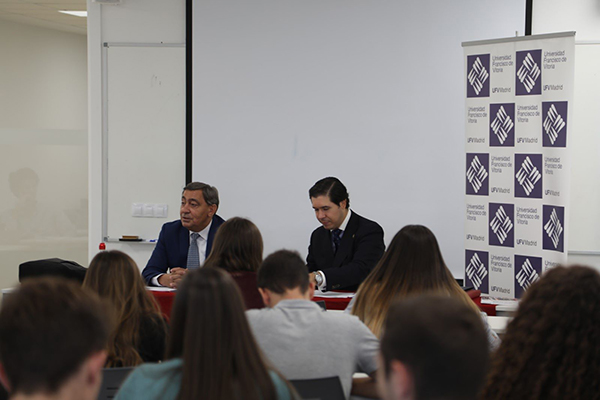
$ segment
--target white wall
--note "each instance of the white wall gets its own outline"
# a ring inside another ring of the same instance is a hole
[[[89,194],[90,198],[89,231],[89,255],[90,259],[97,253],[99,244],[102,240],[102,67],[102,43],[185,43],[185,0],[127,0],[119,5],[102,5],[88,0],[89,94]],[[125,252],[134,258],[140,268],[144,267],[153,249],[153,245],[134,243],[107,243],[107,249],[117,249]],[[175,192],[172,197],[179,198],[181,193]]]
[[[88,1],[88,15],[90,115],[90,224],[89,256],[94,256],[102,239],[102,175],[101,135],[102,131],[101,58],[103,42],[133,42],[142,43],[163,42],[180,43],[185,41],[185,1],[181,0],[165,2],[158,0],[128,0],[118,6],[104,6]],[[437,196],[438,190],[434,190],[408,169],[389,171],[392,181],[408,187],[401,198],[386,202],[383,194],[375,201],[353,181],[371,179],[369,174],[352,177],[339,176],[348,184],[356,210],[371,218],[370,208],[390,208],[390,214],[408,197],[413,199],[418,208],[428,219],[418,218],[410,213],[388,227],[388,240],[405,223],[421,223],[431,226],[435,231],[446,230],[446,226],[456,226],[462,231],[462,205],[452,216],[443,210],[427,210],[418,201],[419,196]],[[409,134],[398,137],[396,130],[401,125],[405,132],[417,132],[421,135],[429,135],[432,143],[444,135],[444,144],[436,148],[432,160],[439,159],[436,153],[449,154],[445,168],[456,172],[458,187],[449,181],[440,182],[439,189],[452,199],[451,203],[462,204],[464,196],[461,183],[464,167],[463,124],[460,111],[451,117],[452,133],[457,139],[450,141],[448,132],[429,131],[424,133],[419,124],[406,126],[406,119],[423,106],[405,100],[401,82],[394,82],[401,89],[389,93],[388,97],[396,102],[393,106],[398,112],[397,117],[386,127],[392,140],[401,140],[402,146],[415,143]],[[469,27],[460,24],[445,15],[457,11],[453,6],[440,2],[430,2],[425,5],[413,0],[405,12],[399,11],[404,19],[430,12],[442,29],[458,31],[458,37],[446,51],[453,53],[452,63],[460,67],[462,60],[460,41],[512,35],[524,25],[524,0],[518,15],[511,15],[510,27],[503,29],[501,23],[493,25],[500,29],[486,30],[488,37],[474,36],[471,27],[480,32],[494,20],[504,20],[488,10],[493,1],[473,2],[466,15],[484,15],[477,18],[471,16]],[[294,199],[298,207],[291,208],[286,201],[268,205],[268,213],[260,212],[260,218],[280,218],[290,213],[303,218],[305,235],[293,247],[305,252],[310,230],[317,225],[306,198],[306,189],[323,174],[312,174],[300,182],[296,179],[288,184],[298,186],[290,189],[298,192]],[[449,256],[452,269],[457,276],[462,276],[463,245],[460,235],[444,235],[449,239],[441,241],[443,252]],[[131,254],[142,268],[152,249],[148,245],[109,243],[106,248],[121,249]],[[415,36],[414,46],[426,46],[441,38],[427,29],[415,31],[399,32],[398,41],[406,41]],[[444,79],[457,94],[458,100],[463,89],[463,78],[461,72],[455,80]],[[233,216],[226,204],[241,203],[225,192],[223,198],[223,212],[225,217]],[[359,129],[349,133],[352,145],[362,146],[364,138]],[[242,16],[237,8],[252,7],[242,3],[221,6],[234,7],[228,18]],[[408,152],[407,164],[418,165],[421,161],[417,155],[420,151]],[[224,54],[232,57],[232,66],[244,61],[243,54]],[[422,68],[416,60],[402,65],[410,70]],[[219,100],[228,94],[216,90],[207,95]],[[218,46],[219,38],[209,35],[203,38]],[[419,60],[427,64],[435,61],[439,55],[432,54],[425,60]],[[391,28],[399,23],[389,16],[385,23]],[[222,7],[216,3],[201,2],[197,6]],[[220,188],[220,182],[211,181],[210,175],[206,180]],[[441,74],[436,74],[431,77],[435,85]],[[446,189],[451,186],[458,188],[449,195]],[[211,26],[219,26],[219,21],[210,21]],[[222,35],[218,29],[211,34]],[[380,2],[389,6],[395,2]],[[202,180],[195,170],[194,177]],[[262,121],[268,121],[269,117],[265,115]],[[200,162],[196,160],[195,165],[199,169]],[[230,170],[240,170],[240,165]],[[254,215],[242,214],[255,219]],[[385,110],[392,107],[390,102]],[[197,29],[207,29],[203,25]],[[520,2],[515,0],[511,4]]]
[[[573,1],[555,0],[533,0],[532,34],[539,34],[569,31],[576,31],[576,41],[600,41],[600,3],[596,0],[577,0]]]
[[[600,141],[598,137],[598,128],[600,121],[598,87],[589,87],[589,82],[584,82],[580,74],[586,74],[591,78],[595,77],[593,82],[599,82],[598,71],[599,59],[590,59],[590,54],[600,54],[600,3],[596,0],[580,0],[568,2],[557,0],[535,0],[533,10],[532,33],[538,34],[567,31],[576,31],[575,105],[574,114],[575,118],[586,118],[582,126],[579,121],[575,121],[571,143],[574,152],[572,169],[573,181],[571,203],[573,207],[570,229],[571,235],[569,247],[584,251],[569,254],[568,262],[591,265],[600,270],[600,243],[589,244],[591,235],[599,237],[597,219],[598,213],[592,212],[597,208],[597,199],[600,192],[600,184],[597,179],[599,171],[597,161],[600,157]],[[594,103],[587,101],[583,104],[577,100],[588,99],[587,92],[597,94],[593,99]],[[582,214],[583,209],[591,210],[591,214]],[[579,44],[592,41],[597,44]],[[576,241],[587,242],[581,245]]]
[[[57,257],[87,264],[87,147],[87,49],[85,36],[6,21],[0,21],[0,265],[0,287],[8,287],[17,282],[18,264],[25,261],[44,258]],[[28,193],[21,192],[19,196],[9,186],[9,176],[15,177],[19,183],[27,186]],[[37,177],[37,184],[28,185],[25,178],[18,178],[28,174]]]
[[[352,210],[381,224],[387,244],[405,224],[427,225],[437,236],[446,263],[455,276],[464,277],[465,147],[464,93],[465,89],[463,41],[511,37],[525,27],[525,0],[463,0],[456,2],[440,0],[350,0],[300,1],[256,0],[249,2],[198,2],[194,10],[194,152],[193,179],[213,183],[222,194],[220,212],[225,219],[237,215],[251,218],[263,233],[266,254],[284,247],[306,254],[311,232],[319,226],[308,198],[308,190],[318,179],[331,175],[339,177],[349,189]]]

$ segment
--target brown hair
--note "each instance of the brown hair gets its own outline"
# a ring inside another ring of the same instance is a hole
[[[539,281],[530,286],[520,303],[516,316],[507,328],[505,336],[494,357],[489,378],[481,398],[487,400],[515,398],[552,400],[565,399],[600,399],[600,373],[600,274],[591,268],[580,266],[567,267],[556,267],[546,272]]]
[[[257,286],[262,289],[267,289],[277,294],[282,295],[288,290],[299,288],[302,293],[306,293],[309,286],[309,281],[305,263],[297,251],[283,250],[279,250],[268,256],[263,262],[257,274]]]
[[[427,293],[444,295],[457,298],[475,313],[479,313],[479,309],[458,284],[447,267],[440,252],[439,246],[434,234],[426,226],[416,225],[408,225],[401,229],[395,236],[380,261],[359,288],[352,310],[352,314],[357,315],[371,330],[376,336],[381,337],[383,323],[389,307],[393,299]]]
[[[111,326],[111,322],[106,309],[97,295],[81,288],[78,284],[59,277],[30,278],[13,293],[4,298],[0,314],[0,357],[13,393],[21,393],[28,395],[42,392],[53,394],[75,373],[89,356],[105,348]]]
[[[256,272],[261,264],[263,252],[263,242],[261,234],[259,230],[254,223],[247,219],[238,217],[235,217],[228,220],[220,226],[215,237],[211,251],[203,266],[219,267],[224,269],[229,272],[246,271]]]
[[[136,264],[127,254],[116,250],[99,252],[91,262],[82,285],[99,294],[101,298],[107,299],[113,306],[113,311],[117,324],[109,337],[107,367],[128,366],[140,365],[143,361],[137,350],[140,341],[139,328],[144,317],[153,316],[156,323],[162,325],[162,329],[166,331],[166,325],[158,306],[151,295],[147,291],[143,280]]]
[[[243,302],[239,289],[229,274],[218,268],[202,268],[189,271],[183,279],[178,291],[173,308],[171,324],[171,333],[167,353],[168,358],[182,357],[183,361],[182,381],[178,399],[193,399],[200,398],[210,400],[225,399],[274,400],[277,396],[266,365],[246,319]]]
[[[421,400],[432,399],[458,399],[462,400],[475,399],[484,382],[489,365],[489,347],[486,333],[481,318],[470,311],[466,305],[457,299],[436,295],[422,295],[394,302],[390,307],[385,326],[385,330],[381,342],[381,352],[385,376],[389,377],[391,360],[398,360],[408,368],[413,381],[414,397]]]

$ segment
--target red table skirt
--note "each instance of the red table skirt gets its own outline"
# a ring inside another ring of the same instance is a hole
[[[176,293],[175,291],[168,292],[160,291],[150,291],[156,300],[162,312],[168,320],[170,317],[173,303]],[[347,306],[351,299],[352,298],[338,298],[314,297],[312,301],[324,301],[327,309],[332,310],[344,310]],[[496,315],[495,305],[485,304],[481,304],[481,291],[472,290],[467,292],[473,301],[477,304],[480,309],[488,315],[492,316]]]
[[[177,291],[171,291],[167,292],[163,291],[158,291],[148,290],[153,295],[159,306],[161,311],[168,321],[170,318],[172,308],[176,292]]]
[[[316,302],[319,301],[324,301],[325,303],[326,309],[331,310],[344,310],[347,306],[351,299],[352,298],[335,298],[319,297],[315,296],[312,300]]]

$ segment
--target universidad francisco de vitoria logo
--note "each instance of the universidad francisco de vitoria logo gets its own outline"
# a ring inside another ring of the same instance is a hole
[[[469,260],[465,270],[468,278],[471,283],[476,290],[480,290],[484,283],[484,281],[488,274],[486,263],[487,263],[487,260],[482,260],[478,252],[473,252],[473,254]],[[466,255],[470,255],[471,251]]]
[[[491,128],[493,132],[496,136],[500,144],[504,144],[508,137],[510,132],[514,127],[514,122],[505,110],[504,105],[501,105],[497,112],[495,117],[491,124]]]
[[[542,154],[515,154],[515,169],[517,169],[515,176],[515,196],[519,197],[542,198],[542,175],[541,171],[542,165]]]
[[[514,216],[514,205],[508,204],[504,204],[490,203],[489,208],[490,206],[490,245],[495,245],[499,246],[512,247],[514,246],[514,234],[513,230],[514,226],[513,220]]]
[[[541,94],[541,81],[542,73],[540,65],[541,65],[541,50],[517,51],[516,60],[517,69],[516,74],[516,95],[537,95]]]
[[[467,56],[467,66],[468,70],[467,75],[467,97],[489,97],[490,79],[490,75],[489,71],[490,65],[490,54],[483,54],[479,55]]]
[[[466,175],[469,186],[466,194],[475,194],[488,195],[488,186],[486,181],[489,175],[487,170],[488,166],[488,154],[468,154],[468,162],[471,157],[470,164],[469,162]]]

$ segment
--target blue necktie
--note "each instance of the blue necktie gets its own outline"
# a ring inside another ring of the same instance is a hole
[[[341,238],[343,231],[339,229],[336,229],[332,231],[332,237],[333,247],[334,253],[336,253],[338,248],[341,241]]]
[[[199,233],[191,233],[191,240],[188,251],[187,264],[187,268],[190,269],[198,268],[200,265],[199,251],[198,247],[197,240],[200,235]]]

